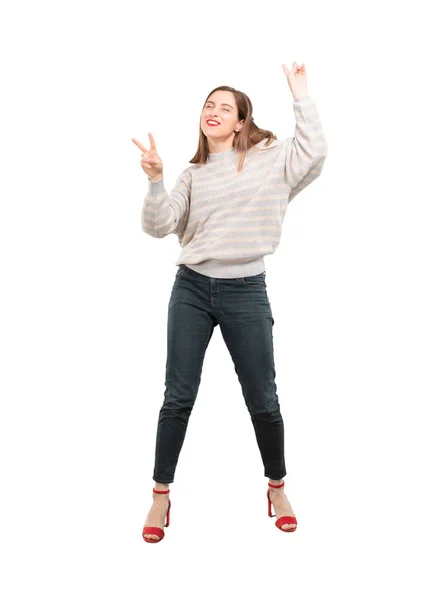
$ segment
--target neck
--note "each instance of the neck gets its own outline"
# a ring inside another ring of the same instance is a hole
[[[210,154],[223,152],[232,148],[234,139],[234,133],[229,139],[223,140],[212,140],[208,138],[207,139],[209,151]]]

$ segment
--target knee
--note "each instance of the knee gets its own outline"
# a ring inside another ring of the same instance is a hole
[[[250,409],[250,414],[252,419],[256,421],[266,422],[273,424],[282,423],[282,418],[279,406],[278,407],[274,407],[270,408]]]
[[[163,410],[172,412],[173,414],[180,413],[187,414],[191,413],[193,407],[195,402],[196,396],[187,395],[185,396],[181,396],[170,390],[167,390],[164,395],[164,401],[162,407]]]

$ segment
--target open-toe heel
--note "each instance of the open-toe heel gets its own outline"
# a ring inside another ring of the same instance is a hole
[[[142,534],[144,541],[151,543],[158,543],[163,539],[165,534],[163,529],[157,527],[145,526],[143,529]],[[168,508],[166,516],[166,520],[165,527],[168,527],[170,522],[170,514],[171,502],[168,498]],[[153,492],[159,494],[168,494],[171,490],[156,490],[154,487]],[[144,537],[145,533],[146,534],[156,535],[160,537],[157,540],[149,538],[149,539]]]
[[[297,526],[297,521],[296,517],[292,516],[283,516],[276,520],[275,525],[280,529],[285,532],[292,532],[296,530]],[[273,517],[277,515],[272,515],[272,503],[270,497],[270,491],[268,488],[267,492],[268,504],[268,513],[269,517]],[[284,486],[284,481],[281,485],[276,485],[268,483],[269,487],[274,488],[280,488]],[[291,525],[295,524],[295,527],[288,529],[283,529],[282,525],[287,524]]]

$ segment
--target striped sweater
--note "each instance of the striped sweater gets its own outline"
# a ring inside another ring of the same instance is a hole
[[[296,123],[294,136],[281,141],[276,139],[264,150],[267,138],[254,146],[247,152],[242,172],[237,173],[238,157],[234,147],[222,152],[209,154],[206,165],[193,164],[181,172],[171,193],[166,192],[163,178],[155,183],[148,180],[148,190],[141,213],[142,230],[153,237],[162,238],[171,233],[176,233],[182,249],[176,265],[184,264],[193,270],[207,276],[218,278],[235,278],[259,274],[265,270],[264,256],[274,253],[280,242],[282,227],[288,204],[297,194],[320,175],[327,153],[327,144],[315,103],[308,95],[293,102]]]

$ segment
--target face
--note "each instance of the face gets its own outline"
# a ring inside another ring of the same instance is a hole
[[[210,95],[206,102],[201,117],[201,127],[204,134],[209,138],[215,140],[225,140],[231,136],[235,137],[235,130],[241,131],[244,122],[238,120],[237,106],[233,93],[228,91],[219,90]],[[218,125],[213,124],[214,121],[218,122]],[[208,123],[209,119],[212,122]]]

